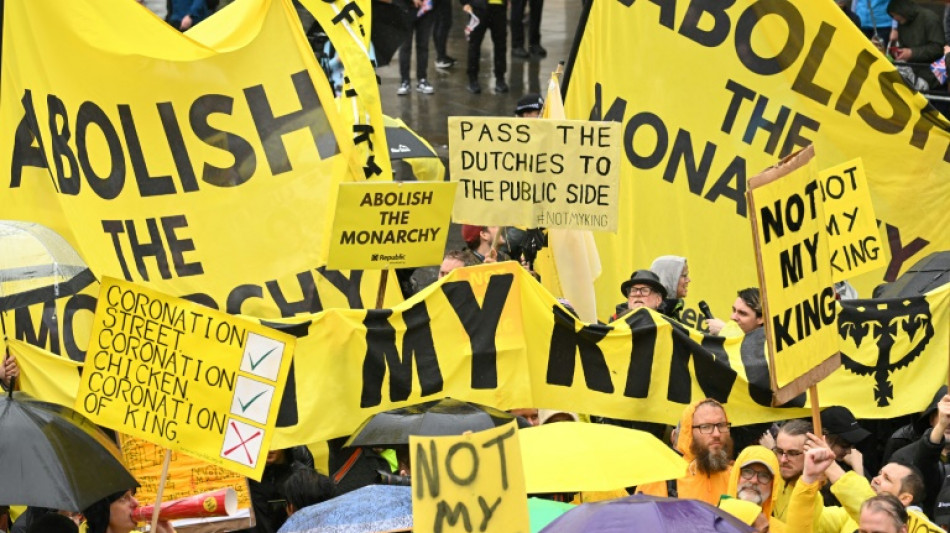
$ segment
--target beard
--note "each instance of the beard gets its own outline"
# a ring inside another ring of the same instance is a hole
[[[733,444],[731,438],[727,437],[721,441],[722,444],[718,451],[713,451],[706,447],[701,447],[694,439],[690,445],[690,451],[695,455],[698,470],[702,473],[708,475],[725,471],[730,465],[730,460],[732,453]]]
[[[760,489],[756,487],[745,485],[740,488],[737,492],[737,497],[738,499],[751,502],[761,506],[764,499]]]

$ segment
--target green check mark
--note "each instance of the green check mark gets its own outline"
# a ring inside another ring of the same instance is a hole
[[[263,395],[267,391],[262,391],[249,400],[246,404],[238,398],[239,404],[242,410],[242,412],[246,412],[246,409],[250,407],[250,405],[254,403],[257,399]]]
[[[253,356],[248,357],[252,372],[257,366],[261,363],[272,353],[278,348],[275,346],[265,353],[255,362]]]

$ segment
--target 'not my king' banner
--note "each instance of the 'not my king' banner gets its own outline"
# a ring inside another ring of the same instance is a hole
[[[645,268],[658,256],[674,253],[688,258],[692,281],[687,307],[694,314],[696,302],[706,300],[716,316],[726,315],[737,290],[757,283],[745,195],[747,178],[807,144],[815,144],[819,170],[862,157],[878,226],[878,241],[887,265],[853,280],[861,296],[869,296],[872,288],[883,281],[891,281],[929,253],[950,249],[950,137],[947,123],[919,94],[905,86],[898,72],[832,1],[738,0],[734,2],[591,0],[587,5],[564,82],[566,117],[571,119],[616,121],[621,123],[622,149],[620,221],[617,234],[596,234],[603,270],[596,283],[600,319],[610,316],[617,302],[616,289],[636,268]],[[845,264],[844,252],[861,261],[850,247],[838,253],[837,263]]]

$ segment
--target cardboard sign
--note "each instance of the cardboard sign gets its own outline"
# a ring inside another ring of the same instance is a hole
[[[886,265],[876,218],[873,207],[862,160],[859,158],[818,172],[819,182],[823,195],[833,280],[837,282],[868,272]]]
[[[413,521],[415,531],[448,532],[483,532],[526,533],[530,531],[524,478],[516,422],[511,422],[506,425],[483,431],[456,436],[436,437],[410,436],[410,458],[412,467]]]
[[[761,286],[763,314],[768,340],[773,401],[779,405],[796,396],[831,373],[839,365],[836,317],[836,295],[832,280],[822,195],[813,159],[815,151],[810,147],[776,166],[749,180],[748,198]]]
[[[332,269],[379,269],[429,266],[440,264],[443,255],[456,184],[450,183],[403,182],[395,183],[370,182],[340,184],[329,246],[328,266]]]
[[[470,117],[449,117],[450,169],[451,180],[459,182],[453,221],[484,225],[503,225],[608,231],[617,231],[618,219],[621,133],[619,123],[609,122]]]
[[[259,480],[262,474],[296,339],[256,323],[119,280],[104,277],[90,341],[74,409],[94,422]]]

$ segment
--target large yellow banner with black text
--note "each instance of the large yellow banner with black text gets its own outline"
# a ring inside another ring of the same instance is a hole
[[[354,148],[351,130],[346,127],[289,0],[237,1],[183,35],[134,2],[16,0],[5,3],[0,111],[0,165],[6,177],[0,181],[0,203],[4,218],[38,221],[58,231],[77,249],[96,275],[123,278],[227,312],[272,317],[311,313],[330,307],[361,307],[376,296],[378,273],[328,271],[324,251],[337,184],[364,179],[363,164]],[[16,337],[25,338],[27,328],[39,331],[38,319],[17,318]],[[71,335],[59,330],[57,339],[40,344],[55,351]],[[90,309],[84,299],[61,305]]]
[[[566,118],[621,122],[623,146],[619,232],[595,235],[604,269],[596,284],[600,319],[613,314],[619,285],[636,269],[648,267],[657,256],[672,254],[688,257],[692,282],[683,319],[695,323],[697,302],[706,300],[715,316],[726,316],[738,289],[757,285],[745,197],[746,179],[806,145],[814,143],[819,171],[862,157],[878,226],[878,242],[887,265],[851,281],[865,298],[880,281],[891,281],[929,253],[950,249],[950,139],[947,123],[920,94],[906,87],[897,71],[833,2],[773,0],[646,2],[627,0],[591,0],[584,15],[564,83]],[[879,252],[839,247],[838,264],[858,265]]]
[[[368,310],[334,309],[301,318],[267,322],[297,337],[293,367],[286,386],[272,446],[276,448],[312,443],[351,433],[364,419],[379,411],[446,396],[506,409],[533,406],[622,418],[675,424],[686,404],[710,396],[724,402],[735,425],[809,415],[803,395],[792,400],[791,407],[772,408],[768,367],[761,328],[743,337],[708,336],[645,309],[610,324],[584,324],[571,315],[517,263],[505,262],[458,269],[395,308]],[[944,382],[948,367],[948,323],[950,319],[950,284],[925,296],[890,300],[858,300],[842,302],[837,324],[842,366],[820,384],[822,405],[845,405],[860,418],[888,418],[921,411]],[[36,359],[36,349],[11,342],[13,354]],[[57,393],[76,396],[77,375],[71,389]],[[24,364],[24,384],[29,371]]]

